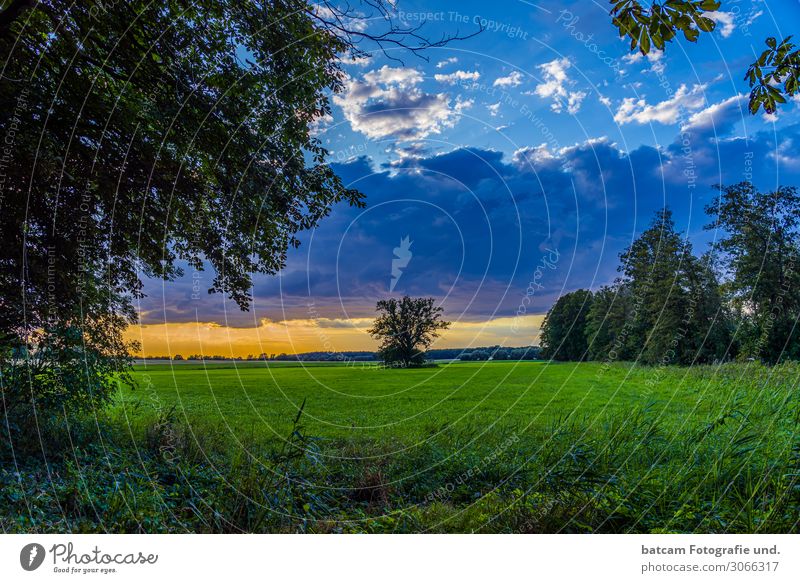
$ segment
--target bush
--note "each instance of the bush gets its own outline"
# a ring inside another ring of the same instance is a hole
[[[41,332],[29,346],[6,347],[0,358],[0,414],[8,423],[4,425],[3,438],[10,441],[15,434],[33,430],[46,421],[86,412],[95,412],[107,404],[120,384],[131,382],[128,372],[130,361],[122,341],[108,342],[107,338],[97,339],[98,331],[76,326],[53,327]],[[112,350],[100,348],[111,345]]]

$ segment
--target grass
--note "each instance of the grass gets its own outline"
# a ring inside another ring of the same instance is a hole
[[[139,388],[122,392],[117,412],[134,421],[175,405],[188,422],[211,426],[235,438],[242,436],[280,439],[285,436],[301,404],[305,403],[303,420],[308,434],[323,438],[395,440],[418,440],[439,432],[456,434],[465,430],[487,433],[502,431],[534,432],[557,424],[578,421],[589,434],[600,427],[603,421],[638,406],[649,405],[652,414],[667,423],[697,425],[718,417],[740,395],[735,383],[707,382],[689,369],[664,369],[632,368],[622,365],[607,367],[594,363],[568,364],[490,362],[449,364],[434,368],[405,370],[349,367],[342,365],[283,365],[266,367],[263,363],[249,363],[138,367],[135,376]]]
[[[0,510],[16,503],[17,510],[0,513],[3,531],[228,532],[797,532],[800,513],[800,365],[790,364],[768,368],[755,363],[691,368],[532,362],[452,363],[428,369],[396,370],[329,365],[242,363],[183,364],[136,367],[137,389],[122,389],[113,408],[96,419],[49,432],[49,475],[33,464],[0,474]]]

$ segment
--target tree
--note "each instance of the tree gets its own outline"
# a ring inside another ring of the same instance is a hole
[[[726,187],[719,187],[720,195],[718,202],[707,205],[706,212],[715,219],[705,229],[722,231],[723,235],[714,244],[714,250],[719,253],[727,275],[724,286],[729,293],[733,309],[741,323],[740,337],[743,356],[759,358],[769,362],[800,357],[800,338],[794,324],[800,316],[800,247],[797,242],[800,231],[800,198],[795,187],[780,187],[772,192],[760,192],[748,181]]]
[[[685,364],[710,363],[726,360],[736,355],[738,347],[733,338],[733,321],[722,291],[717,273],[714,254],[710,252],[698,258],[691,255],[685,269],[686,284],[689,294],[689,312],[684,319],[685,331],[682,353],[678,357],[678,361]]]
[[[610,13],[613,24],[617,27],[620,37],[631,39],[630,50],[638,49],[645,56],[653,48],[663,50],[667,42],[671,42],[681,31],[687,41],[696,42],[702,32],[712,32],[717,24],[708,15],[721,7],[718,0],[666,0],[654,1],[648,6],[639,0],[611,0],[612,6]],[[745,76],[751,87],[749,109],[754,115],[762,106],[766,113],[775,113],[778,104],[787,102],[785,97],[800,94],[800,51],[791,40],[793,36],[787,36],[779,44],[773,36],[765,39],[766,48],[749,67]]]
[[[542,325],[541,334],[542,353],[544,358],[565,361],[581,361],[587,357],[588,345],[586,335],[586,317],[592,306],[592,295],[590,291],[581,289],[561,296],[548,312]]]
[[[642,351],[638,357],[647,364],[674,360],[672,343],[683,339],[680,332],[684,318],[689,308],[688,290],[683,279],[687,262],[691,254],[691,247],[675,230],[670,209],[663,209],[657,213],[649,228],[644,231],[620,257],[621,261],[620,269],[624,279],[630,286],[634,301],[639,302],[640,308],[635,314],[631,341]]]
[[[688,364],[718,360],[726,355],[730,338],[730,328],[716,276],[708,256],[698,260],[692,253],[692,245],[676,233],[670,209],[659,210],[651,224],[620,257],[622,277],[620,284],[629,290],[629,313],[624,316],[624,353],[647,364]],[[610,333],[595,323],[598,314],[593,314],[589,328],[602,342]],[[611,320],[617,323],[617,331],[620,319],[618,314]]]
[[[122,341],[122,331],[137,318],[133,302],[142,294],[142,277],[177,278],[185,267],[215,271],[210,291],[228,294],[243,310],[250,306],[253,273],[276,274],[285,264],[288,249],[299,245],[298,232],[315,227],[338,202],[363,207],[362,194],[343,185],[326,161],[327,152],[312,128],[330,112],[329,95],[343,89],[342,56],[364,54],[360,42],[372,40],[380,48],[407,48],[413,52],[447,43],[453,36],[429,43],[415,31],[390,24],[388,29],[371,35],[355,20],[372,17],[351,7],[315,6],[304,0],[234,0],[90,2],[14,1],[0,8],[0,48],[4,57],[0,86],[0,133],[5,141],[0,188],[0,383],[3,400],[33,402],[38,378],[20,368],[28,365],[9,356],[19,348],[56,368],[62,391],[93,391],[91,402],[98,405],[113,391],[116,373],[124,375],[134,345]],[[51,345],[82,346],[68,363],[52,361]],[[383,0],[364,0],[363,4],[384,15],[390,6]]]
[[[611,286],[605,286],[593,293],[593,300],[586,317],[585,332],[588,344],[588,359],[593,360],[599,360],[622,361],[635,359],[639,347],[634,345],[631,325],[635,322],[635,309],[630,285],[617,282]]]
[[[376,309],[379,314],[369,332],[373,338],[380,340],[378,355],[388,365],[412,366],[422,364],[425,359],[425,351],[439,335],[441,331],[450,328],[450,322],[442,320],[443,309],[435,305],[435,298],[412,298],[405,295],[401,300],[394,299],[382,300],[377,303]]]

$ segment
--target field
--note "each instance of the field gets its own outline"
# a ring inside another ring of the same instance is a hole
[[[465,433],[490,436],[496,433],[538,433],[576,424],[589,434],[602,430],[609,420],[647,406],[653,420],[674,428],[700,428],[725,414],[748,395],[744,383],[748,375],[744,367],[720,383],[708,370],[708,378],[698,377],[695,369],[659,369],[593,364],[528,362],[514,363],[452,363],[434,368],[402,370],[323,364],[210,363],[138,366],[135,377],[137,389],[123,391],[118,410],[136,420],[173,407],[191,424],[207,426],[236,440],[242,436],[281,440],[287,436],[300,407],[304,401],[303,423],[309,436],[350,440],[419,441],[438,434],[453,435]]]
[[[2,526],[9,531],[30,531],[37,516],[59,516],[44,530],[164,532],[797,532],[800,515],[799,366],[765,367],[756,363],[728,364],[717,367],[642,367],[624,363],[453,363],[431,368],[402,370],[337,365],[237,363],[136,366],[136,388],[122,388],[110,412],[54,441],[71,444],[67,456],[50,458],[55,470],[52,487],[35,489],[36,475],[6,493],[28,502],[28,514]]]

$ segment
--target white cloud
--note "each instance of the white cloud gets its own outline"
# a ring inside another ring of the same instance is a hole
[[[368,27],[368,18],[362,12],[350,11],[345,16],[341,11],[336,12],[324,4],[314,4],[312,9],[318,17],[328,22],[335,23],[338,25],[342,25],[349,30],[354,31],[363,32]]]
[[[458,70],[453,73],[447,74],[436,74],[434,77],[436,81],[452,85],[462,82],[469,81],[477,81],[480,77],[480,73],[476,71],[466,71]]]
[[[517,71],[513,71],[507,76],[498,78],[494,81],[493,85],[497,87],[515,87],[521,85],[522,81],[522,75]]]
[[[517,168],[522,169],[534,165],[554,161],[556,157],[545,142],[537,146],[533,147],[529,146],[523,147],[518,149],[513,153],[512,162]]]
[[[313,135],[318,136],[326,131],[329,125],[333,123],[333,117],[329,114],[325,114],[314,119],[309,127],[310,131]]]
[[[498,115],[501,102],[496,102],[498,103],[487,105],[486,107],[492,117],[496,117]]]
[[[348,55],[341,58],[340,61],[343,65],[352,65],[356,66],[365,67],[371,64],[373,60],[373,56],[356,56]]]
[[[458,58],[456,57],[450,57],[450,58],[440,61],[436,64],[436,68],[440,69],[448,65],[449,64],[453,64],[458,62]]]
[[[775,113],[763,113],[762,116],[763,120],[770,123],[774,123],[778,121],[778,115]]]
[[[746,106],[747,94],[738,94],[706,108],[691,115],[681,130],[685,132],[692,132],[713,133],[719,135],[726,134],[732,127],[734,123],[742,118],[742,108]]]
[[[626,63],[632,64],[640,62],[645,56],[638,50],[634,52],[623,56],[622,61]]]
[[[340,107],[353,130],[375,139],[392,137],[400,141],[412,141],[421,139],[431,134],[439,134],[444,128],[453,127],[458,120],[461,111],[471,106],[473,102],[458,100],[452,107],[450,97],[444,93],[431,94],[423,92],[418,86],[423,80],[422,73],[412,68],[383,66],[379,69],[367,72],[361,80],[350,78],[346,81],[344,91],[333,98],[334,103]]]
[[[611,107],[611,99],[605,96],[601,95],[600,94],[598,98],[601,104],[607,107]]]
[[[664,52],[660,50],[656,49],[650,51],[647,56],[647,58],[650,63],[650,71],[659,75],[664,73],[666,66],[666,62],[663,60]]]
[[[723,38],[727,38],[731,36],[736,29],[735,18],[736,15],[732,12],[710,11],[703,14],[707,17],[714,21],[719,25],[717,28]]]
[[[371,71],[364,75],[364,81],[370,84],[384,84],[391,85],[396,84],[401,88],[405,88],[413,86],[421,82],[423,78],[421,73],[415,69],[411,68],[393,68],[385,65],[379,69]]]
[[[754,23],[758,18],[764,14],[762,10],[751,10],[750,14],[744,24],[745,27],[748,27]]]
[[[567,108],[568,113],[574,115],[580,110],[581,104],[587,95],[585,92],[579,91],[570,92],[568,97]],[[560,112],[560,109],[556,109],[555,104],[552,107],[555,112]]]
[[[663,60],[664,52],[657,49],[653,49],[647,54],[646,58],[650,65],[650,71],[661,75],[665,69],[665,63]],[[622,57],[622,61],[629,64],[635,64],[641,62],[645,57],[642,53],[638,51],[626,55]]]
[[[568,113],[573,114],[578,112],[582,102],[587,94],[582,91],[572,91],[569,87],[575,83],[567,76],[567,71],[572,65],[568,58],[560,58],[539,66],[543,76],[543,82],[536,86],[534,93],[540,97],[552,99],[551,109],[559,113],[564,110],[565,102]]]
[[[460,113],[461,111],[472,108],[474,105],[474,99],[463,99],[459,95],[456,100],[455,111]]]
[[[621,125],[635,122],[641,124],[656,122],[663,124],[675,124],[683,112],[696,111],[704,107],[706,103],[704,93],[707,85],[694,85],[691,90],[683,83],[671,98],[653,105],[648,104],[645,99],[625,98],[614,117],[615,122]]]

